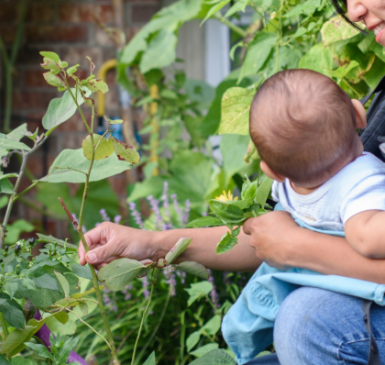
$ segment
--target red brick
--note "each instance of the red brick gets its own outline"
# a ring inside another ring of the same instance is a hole
[[[66,26],[50,26],[46,25],[38,26],[30,25],[32,26],[27,26],[26,33],[26,37],[28,42],[40,42],[44,43],[55,42],[71,42],[69,43],[83,42],[87,40],[87,28],[83,26],[76,25]]]
[[[39,156],[37,154],[37,156],[32,154],[28,159],[27,164],[27,166],[31,173],[37,178],[38,178],[42,177],[43,173],[44,157],[43,155]]]
[[[145,4],[141,5],[132,5],[131,12],[131,18],[133,23],[139,23],[148,22],[152,17],[154,15],[159,11],[159,6],[150,4],[146,5]]]
[[[60,21],[65,22],[81,23],[86,22],[95,22],[95,17],[99,20],[104,23],[109,23],[113,22],[113,9],[111,5],[102,5],[80,4],[62,3],[64,4],[60,4],[59,11],[59,17]]]
[[[17,10],[15,4],[7,3],[5,3],[0,5],[0,21],[2,24],[7,23],[15,23],[17,16]]]
[[[29,22],[38,22],[53,23],[55,20],[55,4],[50,3],[38,4],[32,2],[28,5],[26,19]]]
[[[4,26],[0,27],[0,35],[2,39],[5,44],[11,44],[13,43],[16,36],[16,27],[14,26]]]
[[[116,86],[116,71],[114,70],[110,70],[107,74],[106,80],[107,84],[111,87],[112,86]]]
[[[38,69],[34,70],[25,70],[24,75],[24,86],[29,87],[50,87],[45,80],[43,76],[43,73],[47,71],[46,70]]]
[[[127,185],[128,185],[126,180],[125,173],[121,173],[121,174],[115,176],[108,179],[109,182],[113,190],[117,195],[122,196],[126,196],[127,192]]]
[[[20,109],[46,109],[49,103],[56,95],[55,91],[51,92],[37,92],[19,91],[15,91],[13,96],[13,109],[17,110]]]
[[[59,126],[57,130],[59,131],[70,132],[68,131],[76,132],[74,131],[81,132],[86,132],[86,129],[84,124],[79,113],[77,112],[74,116],[64,123]],[[84,115],[87,121],[90,121],[91,114],[89,113],[84,113]],[[97,123],[96,118],[95,119],[95,123]]]
[[[61,146],[62,144],[62,149],[76,149],[81,148],[82,143],[84,138],[86,137],[88,133],[84,132],[85,133],[79,133],[81,132],[76,133],[66,132],[62,132],[61,135],[62,141]]]

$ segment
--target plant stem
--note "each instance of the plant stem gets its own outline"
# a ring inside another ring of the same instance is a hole
[[[220,21],[224,24],[226,25],[232,30],[243,38],[245,38],[247,34],[244,30],[231,22],[220,15],[220,13],[216,13],[214,16],[214,18]]]
[[[0,323],[4,333],[4,337],[7,338],[9,334],[9,333],[6,322],[4,318],[3,313],[0,312]]]
[[[92,148],[91,153],[91,158],[89,167],[86,175],[86,179],[83,194],[79,216],[79,220],[78,224],[77,231],[84,247],[85,251],[88,252],[89,248],[85,239],[84,235],[82,231],[83,221],[83,216],[86,198],[89,186],[89,182],[92,169],[94,163],[95,153],[95,147],[94,143],[93,132],[88,125],[86,120],[79,106],[75,97],[70,89],[67,79],[66,79],[67,88],[74,101],[86,127],[90,135]],[[96,296],[97,296],[98,304],[104,324],[105,329],[107,334],[107,338],[110,346],[112,359],[114,365],[120,365],[120,363],[117,356],[116,349],[111,330],[109,324],[108,319],[105,312],[102,296],[99,287],[98,279],[94,267],[90,264],[90,270],[92,275]],[[95,109],[92,105],[92,115],[91,126],[93,126],[95,114]],[[64,209],[65,206],[64,202],[61,201]],[[66,209],[67,215],[70,213]]]
[[[155,269],[153,269],[151,281],[151,289],[147,304],[144,310],[141,321],[138,333],[135,343],[133,353],[131,364],[132,365],[134,365],[135,361],[135,357],[138,344],[142,329],[145,317],[146,314],[148,309],[151,302],[153,291],[155,284],[154,277],[154,273]]]
[[[137,361],[137,362],[140,361],[140,360],[148,346],[150,345],[158,330],[160,326],[167,309],[171,295],[171,287],[170,289],[167,296],[166,301],[161,314],[159,318],[156,326],[152,332],[145,345],[142,349],[138,356]]]

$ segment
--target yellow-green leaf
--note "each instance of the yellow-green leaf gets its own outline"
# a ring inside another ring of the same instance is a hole
[[[43,75],[43,76],[48,84],[55,87],[65,87],[65,83],[64,82],[59,76],[55,75],[51,72],[45,72]]]
[[[101,92],[104,94],[108,92],[109,90],[108,86],[107,85],[103,80],[99,79],[92,79],[87,81],[86,87],[90,90],[94,92],[100,91]]]
[[[140,161],[140,156],[139,154],[134,147],[130,146],[127,145],[120,141],[115,139],[116,138],[111,138],[115,152],[119,160],[123,160],[131,163],[136,164]]]
[[[94,158],[96,160],[102,160],[109,157],[114,151],[114,146],[111,140],[107,140],[106,138],[101,136],[97,134],[93,134],[94,146],[92,143],[91,136],[89,135],[84,139],[82,144],[83,152],[84,156],[89,160],[91,160],[92,152],[93,148],[97,147]]]

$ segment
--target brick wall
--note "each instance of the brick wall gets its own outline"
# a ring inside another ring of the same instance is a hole
[[[22,123],[28,123],[29,129],[34,131],[37,127],[41,127],[41,120],[47,108],[49,101],[57,95],[56,91],[45,83],[40,66],[41,58],[38,51],[45,50],[53,51],[70,64],[79,63],[84,70],[88,69],[86,56],[90,56],[98,67],[108,59],[115,58],[115,46],[102,29],[94,23],[94,15],[109,26],[113,26],[114,10],[111,0],[29,0],[22,45],[18,56],[13,79],[13,100],[12,123],[13,128]],[[49,149],[45,154],[42,148],[30,157],[28,168],[37,178],[43,176],[45,163],[49,166],[60,151],[65,148],[79,148],[86,133],[85,129],[79,117],[75,115],[72,119],[59,127],[51,136],[48,142]],[[124,20],[125,32],[128,40],[159,10],[160,4],[159,0],[124,0]],[[0,0],[0,34],[8,49],[11,46],[16,34],[18,0]],[[107,115],[119,115],[118,93],[114,73],[110,72],[108,79],[110,90],[106,97]],[[15,216],[31,220],[41,220],[42,216],[20,204],[14,208]],[[64,235],[66,222],[59,222],[49,219],[45,223],[49,233],[60,236]],[[124,201],[126,183],[125,174],[110,180],[114,189]],[[1,93],[1,112],[4,104],[4,91],[2,86]],[[21,184],[27,186],[27,180]],[[2,69],[2,81],[4,77]]]

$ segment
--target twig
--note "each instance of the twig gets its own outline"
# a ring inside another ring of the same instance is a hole
[[[60,196],[58,199],[60,203],[65,211],[68,217],[75,228],[77,231],[79,226],[77,221],[70,212],[64,202],[62,198]]]

